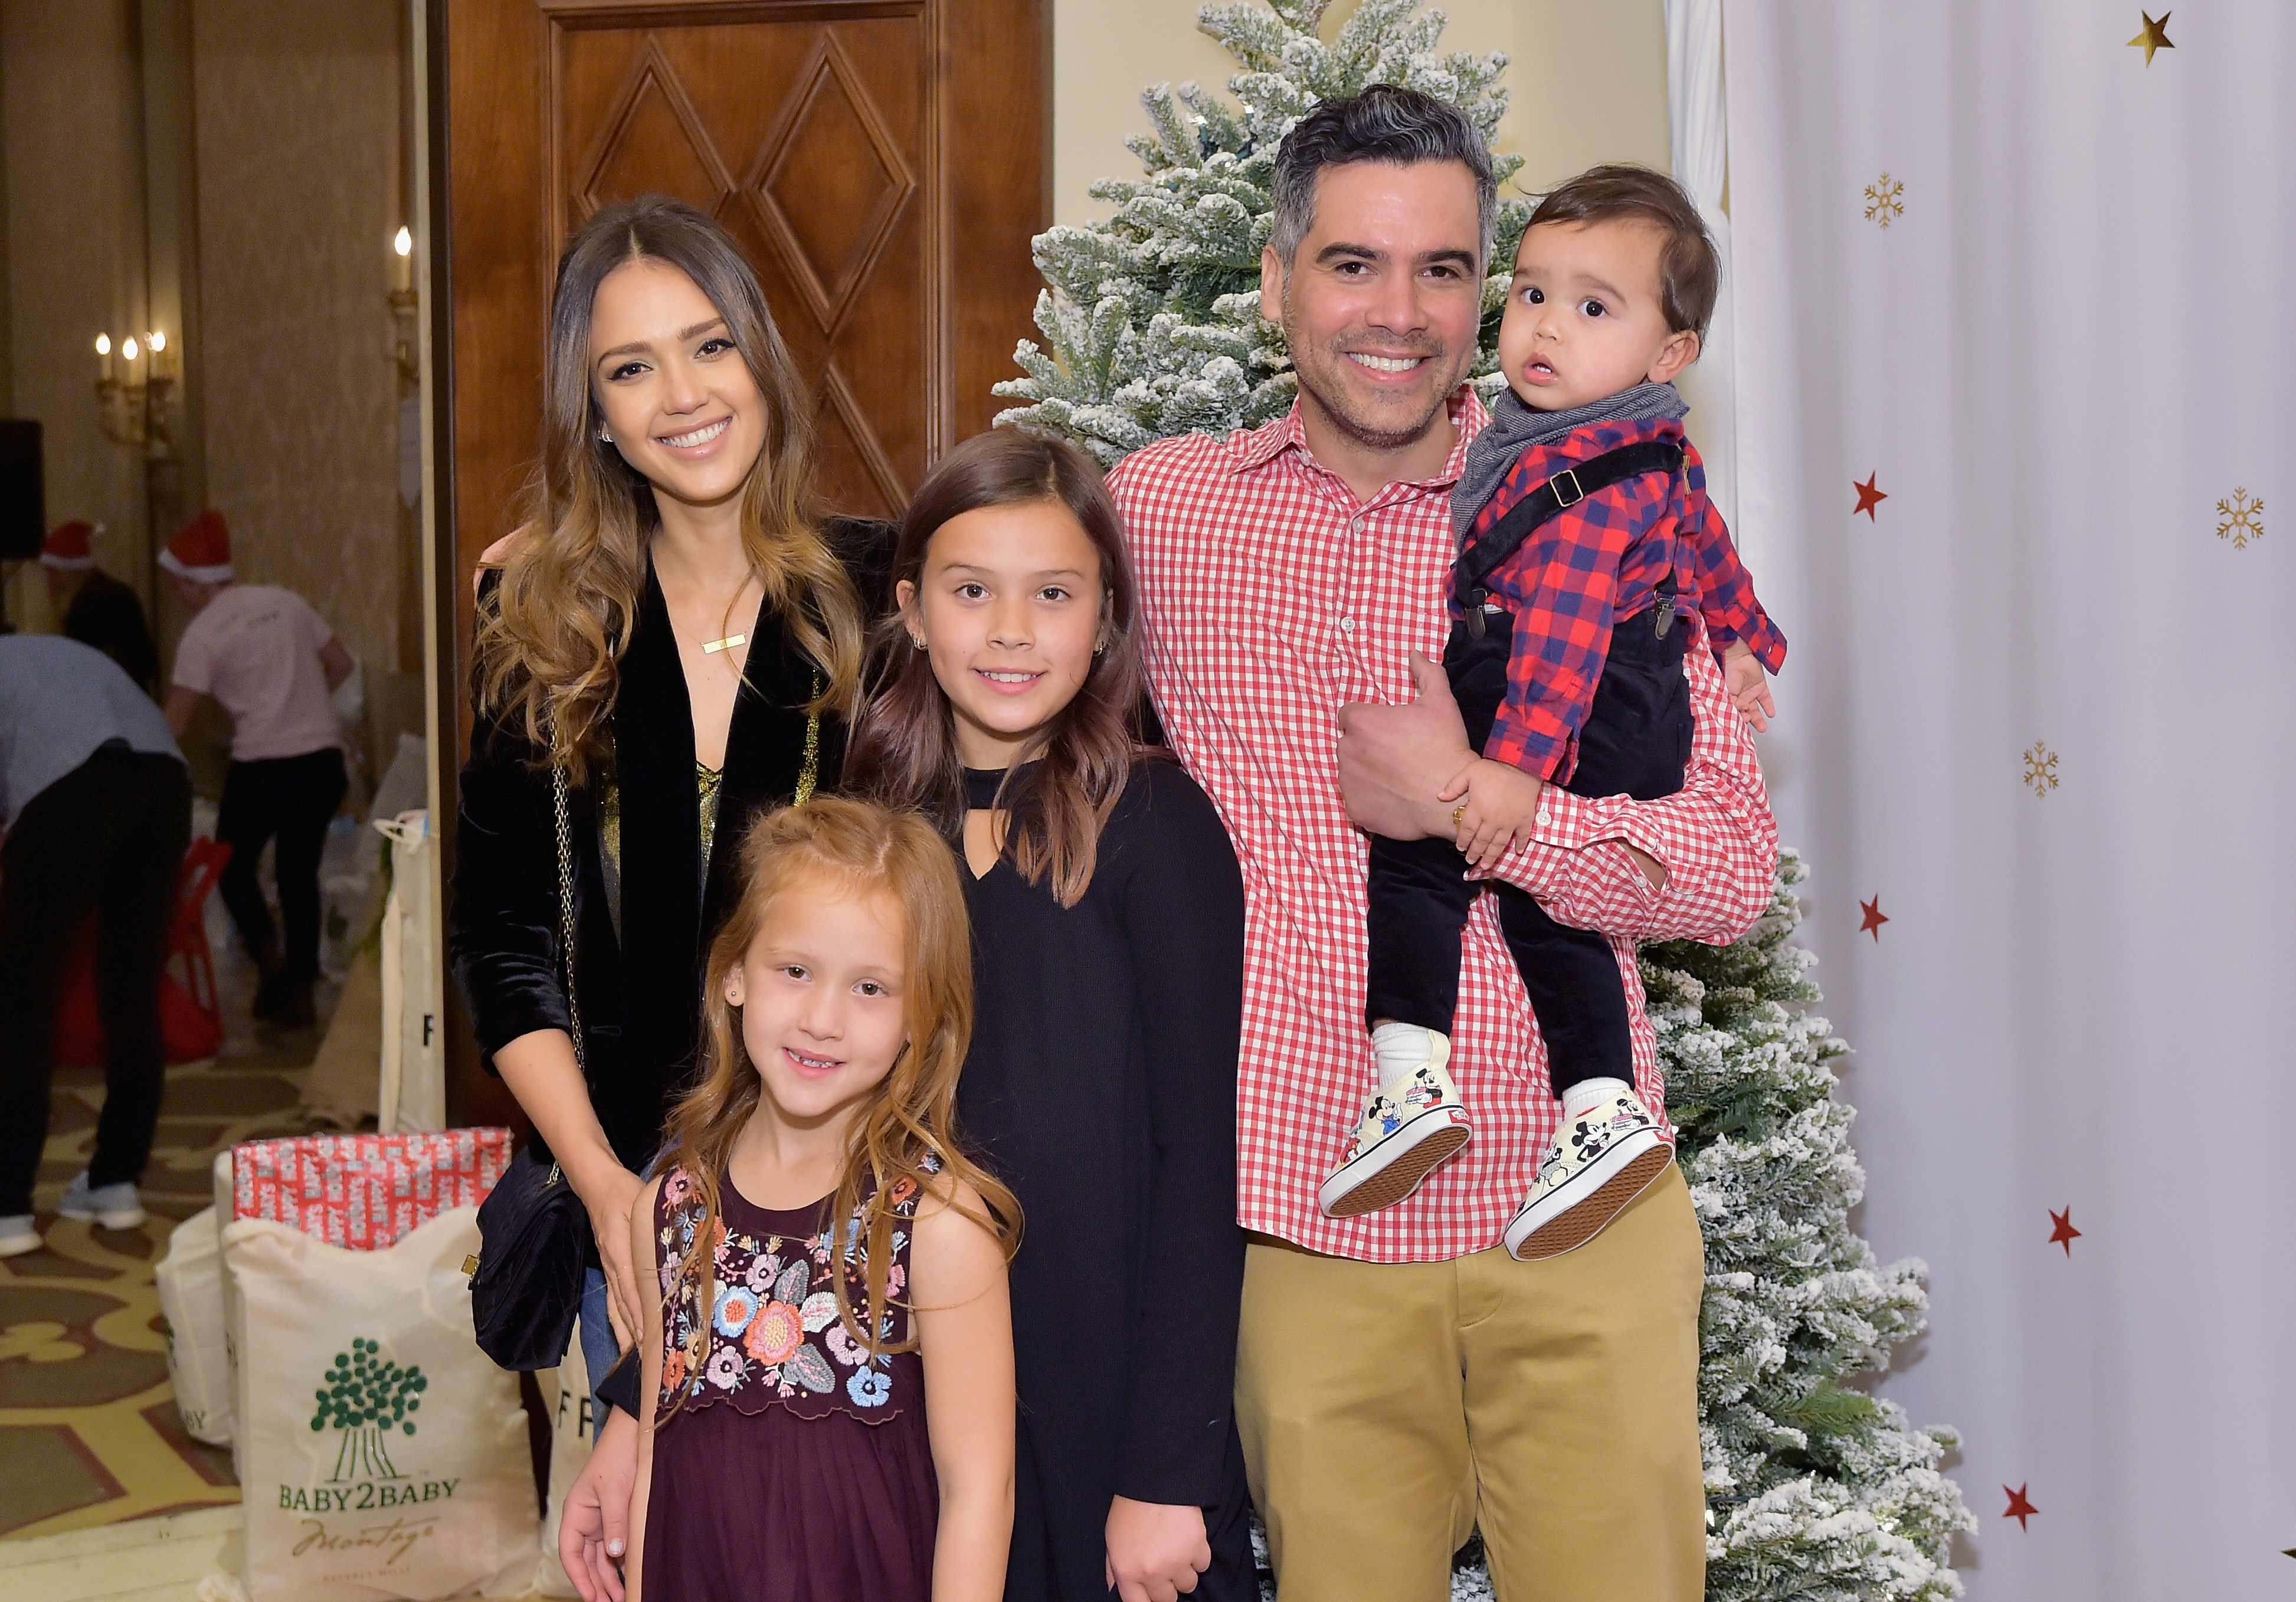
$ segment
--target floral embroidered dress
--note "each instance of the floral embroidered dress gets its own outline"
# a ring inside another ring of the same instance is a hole
[[[839,1316],[833,1275],[845,1275],[849,1304],[866,1316],[865,1243],[853,1217],[830,1233],[827,1200],[790,1212],[758,1208],[722,1178],[712,1305],[705,1314],[697,1286],[676,1285],[676,1268],[701,1222],[700,1195],[691,1174],[680,1168],[664,1180],[656,1205],[656,1249],[665,1299],[662,1381],[657,1409],[644,1549],[644,1589],[651,1602],[724,1602],[737,1597],[783,1602],[929,1602],[939,1497],[925,1430],[922,1360],[914,1351],[871,1357]],[[917,1197],[913,1187],[895,1204],[888,1296],[906,1302],[911,1227]],[[882,1335],[897,1344],[911,1334],[905,1305],[889,1310]],[[698,1376],[690,1371],[691,1353],[707,1350]]]

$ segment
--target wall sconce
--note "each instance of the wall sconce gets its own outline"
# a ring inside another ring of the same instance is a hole
[[[94,343],[100,365],[95,387],[102,425],[107,436],[119,444],[142,447],[148,460],[162,460],[173,456],[169,407],[176,374],[176,356],[163,331],[147,331],[141,341],[131,333],[119,343],[115,362],[113,341],[106,332],[98,333]]]
[[[388,299],[398,329],[395,355],[401,378],[408,384],[420,383],[419,346],[415,337],[415,317],[419,306],[419,294],[413,283],[413,237],[408,227],[401,226],[392,240],[392,285]]]

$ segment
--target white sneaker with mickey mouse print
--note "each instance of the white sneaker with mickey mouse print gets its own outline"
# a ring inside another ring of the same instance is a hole
[[[1614,1080],[1620,1088],[1577,1117],[1566,1116],[1538,1171],[1529,1194],[1503,1236],[1507,1250],[1520,1261],[1537,1261],[1565,1254],[1595,1236],[1674,1162],[1674,1146],[1632,1088]]]
[[[1372,1098],[1344,1160],[1319,1187],[1318,1204],[1325,1217],[1353,1217],[1394,1204],[1412,1193],[1428,1174],[1463,1148],[1472,1138],[1472,1126],[1447,1068],[1450,1047],[1447,1035],[1425,1029],[1426,1056],[1414,1069],[1388,1083]]]

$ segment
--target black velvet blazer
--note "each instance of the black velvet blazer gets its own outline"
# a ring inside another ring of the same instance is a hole
[[[669,1101],[693,1068],[700,1043],[701,990],[709,944],[729,907],[742,830],[760,811],[790,801],[799,783],[816,667],[768,612],[753,630],[721,772],[716,842],[705,883],[699,872],[700,840],[691,709],[662,593],[650,569],[641,609],[623,658],[609,734],[620,808],[620,934],[610,911],[598,842],[596,791],[586,785],[570,795],[576,907],[576,982],[584,1024],[585,1069],[594,1109],[619,1158],[636,1171],[654,1154]],[[535,1030],[570,1026],[559,957],[559,880],[550,775],[528,741],[481,715],[462,773],[448,935],[452,970],[467,1000],[488,1070],[498,1047]],[[888,524],[838,520],[827,530],[872,615],[888,606],[894,530]],[[817,785],[827,792],[839,783],[848,731],[840,719],[822,719]]]

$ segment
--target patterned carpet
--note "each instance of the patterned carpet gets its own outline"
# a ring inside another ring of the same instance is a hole
[[[84,1169],[104,1093],[101,1069],[60,1069],[52,1098],[53,1118],[35,1198],[46,1249],[0,1262],[0,1538],[44,1536],[240,1499],[228,1450],[195,1442],[183,1431],[168,1379],[153,1270],[176,1223],[213,1201],[210,1167],[215,1152],[239,1140],[306,1131],[297,1106],[299,1077],[320,1039],[317,1030],[247,1032],[244,1023],[216,1059],[170,1068],[152,1161],[141,1188],[149,1219],[135,1231],[117,1232],[54,1217],[50,1209],[68,1181]],[[225,982],[226,1016],[245,1019],[245,1003],[229,979]]]

